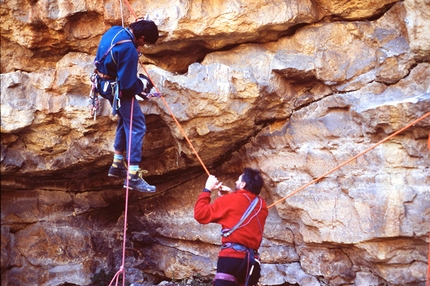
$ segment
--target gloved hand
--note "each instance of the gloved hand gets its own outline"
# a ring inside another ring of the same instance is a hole
[[[142,74],[139,74],[138,79],[142,81],[143,85],[143,93],[148,94],[151,90],[153,87],[153,85],[149,78]]]

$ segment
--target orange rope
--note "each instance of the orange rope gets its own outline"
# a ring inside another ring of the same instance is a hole
[[[140,64],[142,68],[143,68],[149,79],[152,83],[157,93],[159,93],[162,100],[167,109],[180,130],[182,134],[188,143],[190,147],[199,161],[201,165],[209,177],[210,174],[204,163],[188,137],[185,133],[185,132],[171,109],[159,90],[155,85],[145,67],[141,64]]]
[[[172,111],[166,101],[161,95],[160,97],[165,105],[169,111],[172,117],[173,118],[184,137],[193,151],[198,160],[208,176],[210,175],[210,173],[203,162],[201,158],[198,154],[196,150],[191,142],[185,133],[183,129],[177,119],[174,115]]]
[[[428,145],[428,149],[430,150],[430,133],[429,131]]]
[[[133,15],[136,21],[138,18],[135,13],[134,11],[127,0],[125,0],[125,2],[129,10]]]
[[[427,117],[430,116],[430,112],[429,112],[401,129],[382,140],[370,147],[348,160],[331,170],[327,172],[321,176],[313,180],[305,185],[301,187],[284,197],[275,202],[269,206],[267,207],[270,208],[283,201],[314,183],[322,179],[326,176],[330,174],[359,157],[383,143],[400,133]]]

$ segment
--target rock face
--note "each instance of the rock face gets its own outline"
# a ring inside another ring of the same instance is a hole
[[[111,26],[135,19],[125,4],[121,13],[120,1],[49,1],[8,0],[1,4],[1,285],[107,285],[121,265],[124,244],[126,280],[135,285],[153,285],[165,280],[201,279],[208,282],[214,276],[220,240],[218,225],[199,225],[193,218],[193,205],[207,177],[188,142],[187,137],[208,169],[228,185],[233,185],[245,166],[262,169],[265,181],[263,196],[271,206],[261,249],[262,275],[260,282],[266,285],[424,285],[428,265],[430,205],[430,77],[429,2],[423,0],[383,1],[163,1],[148,3],[133,0],[130,5],[137,15],[147,15],[159,25],[161,37],[157,45],[143,49],[141,62],[164,97],[139,102],[148,122],[141,168],[147,170],[147,181],[158,186],[156,195],[129,192],[127,214],[125,210],[126,193],[122,181],[108,178],[107,173],[113,154],[113,139],[117,118],[112,116],[109,104],[102,99],[95,121],[89,111],[90,75],[94,68],[92,63],[100,37]],[[419,122],[284,200],[278,201],[422,116]],[[127,221],[126,242],[123,235],[125,217]]]

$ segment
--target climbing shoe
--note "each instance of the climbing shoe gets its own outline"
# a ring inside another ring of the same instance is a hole
[[[156,187],[148,184],[142,177],[142,171],[139,170],[136,174],[129,174],[129,184],[128,186],[130,190],[136,190],[140,192],[149,192],[151,193],[156,192]],[[124,183],[124,188],[128,187],[127,186],[127,180],[125,180]]]
[[[127,170],[124,162],[119,163],[115,162],[113,162],[109,169],[108,174],[109,177],[115,177],[126,178],[127,176]]]

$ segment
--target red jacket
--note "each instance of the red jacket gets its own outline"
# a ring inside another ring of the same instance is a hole
[[[246,190],[239,190],[230,194],[219,197],[211,204],[211,194],[208,192],[202,192],[198,198],[194,208],[194,217],[200,224],[217,223],[221,224],[222,229],[230,229],[239,221],[256,195]],[[257,251],[262,240],[265,222],[268,214],[266,202],[259,196],[259,202],[256,206],[253,211],[239,228],[234,231],[229,237],[222,237],[222,243],[231,242],[241,244]],[[245,252],[236,251],[230,248],[220,250],[219,257],[234,257],[241,258],[245,257]]]

